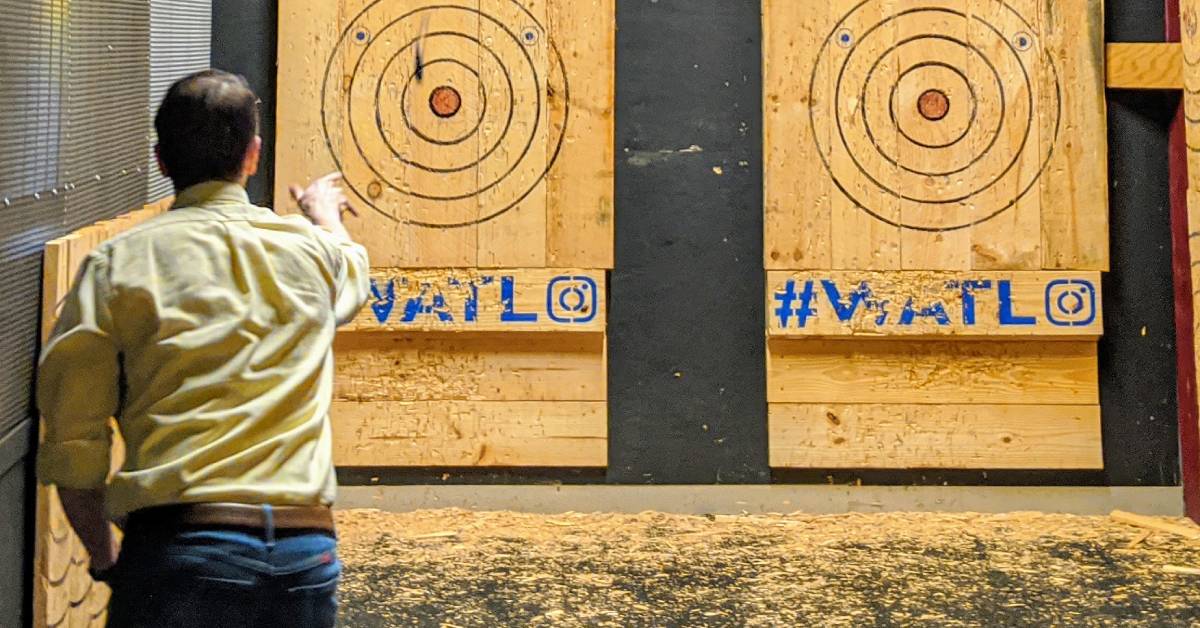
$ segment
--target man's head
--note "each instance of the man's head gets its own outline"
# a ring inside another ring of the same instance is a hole
[[[181,79],[170,88],[156,115],[155,126],[158,137],[157,153],[163,174],[171,178],[177,191],[209,180],[222,180],[244,184],[248,178],[256,173],[261,150],[261,140],[258,136],[259,113],[258,100],[242,77],[214,70],[206,70]]]

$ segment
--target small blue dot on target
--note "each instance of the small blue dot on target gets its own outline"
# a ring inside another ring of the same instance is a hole
[[[357,42],[362,43],[367,41],[369,37],[369,33],[364,30],[360,30],[355,33],[354,37]]]
[[[851,46],[854,40],[851,32],[847,30],[841,30],[836,36],[836,40],[839,45],[845,48]]]
[[[531,45],[537,42],[538,37],[538,33],[534,28],[530,27],[523,30],[521,37],[523,41],[526,45]]]
[[[1027,33],[1018,33],[1014,39],[1014,43],[1017,49],[1023,51],[1028,50],[1032,45],[1032,39]]]

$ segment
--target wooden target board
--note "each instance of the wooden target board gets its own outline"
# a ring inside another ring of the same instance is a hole
[[[338,169],[362,215],[348,224],[354,238],[368,248],[372,265],[371,300],[356,321],[341,331],[335,348],[334,457],[338,466],[412,466],[603,467],[607,464],[606,270],[612,266],[614,0],[289,0],[280,10],[277,200],[287,200],[286,186]]]
[[[765,248],[771,460],[777,467],[1094,468],[1101,465],[1095,340],[1103,330],[1099,272],[1108,269],[1107,187],[1102,8],[1099,0],[836,0],[822,5],[764,0]],[[1041,342],[1053,339],[1057,350],[1048,352]],[[1065,389],[1045,395],[1047,386]]]
[[[338,169],[365,215],[351,230],[368,247],[374,264],[390,267],[562,267],[609,268],[612,257],[613,0],[570,2],[563,0],[295,0],[282,7],[280,30],[278,199],[286,199],[286,185]]]
[[[1107,266],[1107,190],[1100,2],[1086,0],[1049,4],[1040,1],[960,0],[842,0],[818,6],[771,0],[765,3],[766,264],[771,269],[967,270],[972,269],[1040,270],[1044,269],[1105,270]]]

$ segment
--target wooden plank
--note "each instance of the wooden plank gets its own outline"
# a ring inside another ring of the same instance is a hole
[[[896,22],[899,26],[892,42],[878,42],[872,54],[896,63],[892,77],[870,81],[879,92],[874,102],[889,104],[886,112],[881,105],[867,109],[876,112],[874,128],[893,128],[891,147],[880,141],[880,152],[890,154],[898,163],[890,177],[897,191],[907,196],[937,198],[938,203],[900,203],[902,224],[970,223],[975,209],[969,201],[952,201],[951,194],[927,194],[926,190],[933,185],[959,196],[954,174],[945,174],[966,164],[962,156],[983,153],[974,146],[966,150],[953,146],[965,136],[969,144],[982,141],[982,135],[968,133],[979,110],[997,106],[987,92],[975,89],[967,79],[977,80],[984,68],[976,52],[957,42],[971,42],[991,56],[997,51],[986,49],[1004,41],[994,37],[975,42],[974,22],[946,12],[923,11]],[[970,270],[973,229],[938,230],[902,229],[900,233],[901,267],[906,270]],[[924,38],[919,46],[909,40],[923,37],[935,32],[946,39]],[[890,45],[897,45],[894,57],[883,51]],[[925,110],[921,106],[925,97],[931,99]],[[965,3],[969,10],[977,10],[970,1]],[[957,153],[950,159],[946,153]],[[925,65],[932,61],[941,65]]]
[[[1196,367],[1200,354],[1200,301],[1196,298],[1200,284],[1200,209],[1200,3],[1196,0],[1181,0],[1178,7],[1180,15],[1178,33],[1181,40],[1183,71],[1182,113],[1176,122],[1183,127],[1182,139],[1176,126],[1172,129],[1170,162],[1173,240],[1176,276],[1176,318],[1179,335],[1179,372],[1182,376],[1179,384],[1179,412],[1183,484],[1185,493],[1185,507],[1189,516],[1197,518],[1200,505],[1197,451],[1197,407],[1196,392],[1200,387],[1200,368]],[[1186,246],[1190,255],[1180,256],[1180,237],[1187,233]],[[1190,271],[1181,282],[1180,271],[1189,267]],[[1180,192],[1184,192],[1184,207],[1180,208]],[[1180,177],[1180,169],[1186,169],[1186,176]],[[1187,220],[1180,220],[1182,212]]]
[[[1012,469],[1103,469],[1099,407],[1052,405],[948,405],[769,404],[770,463],[772,467],[832,469],[837,468]]]
[[[829,101],[830,117],[810,116],[808,122],[813,127],[815,139],[828,135],[828,144],[820,147],[821,155],[828,154],[829,173],[841,193],[831,194],[832,268],[885,270],[901,268],[901,209],[895,201],[895,182],[900,173],[895,157],[888,161],[874,146],[894,143],[899,134],[895,127],[867,129],[867,103],[877,104],[870,111],[887,110],[882,104],[890,90],[887,86],[899,76],[900,69],[895,59],[878,56],[899,36],[899,21],[885,19],[894,9],[894,2],[861,3],[850,0],[840,0],[831,4],[830,18],[855,13],[863,24],[877,25],[869,42],[868,54],[851,54],[857,47],[854,38],[866,32],[866,28],[849,33],[852,39],[850,47],[843,46],[839,40],[844,34],[829,34],[830,24],[820,27],[825,52],[817,63],[824,63],[826,57],[830,58],[829,74],[814,73],[810,99],[814,102]],[[880,80],[867,81],[872,65],[871,55],[881,62],[876,69]],[[792,4],[792,11],[806,11],[808,7]],[[796,167],[793,163],[790,176],[795,176]]]
[[[604,467],[607,462],[607,404],[603,402],[529,402],[421,401],[415,402],[335,402],[332,409],[335,465],[344,466],[447,466]]]
[[[1103,47],[1103,0],[1073,0],[1056,8],[1057,20],[1039,23],[1047,53],[1056,61],[1056,72],[1050,72],[1050,66],[1038,66],[1038,76],[1045,93],[1055,84],[1062,89],[1062,119],[1055,124],[1047,115],[1039,118],[1043,145],[1053,136],[1054,156],[1043,175],[1041,188],[1043,269],[1109,270],[1107,143],[1098,139],[1107,137]],[[1037,12],[1038,19],[1046,21],[1046,12]]]
[[[573,267],[569,260],[596,260],[589,268],[611,265],[613,1],[571,2],[564,0],[421,0],[403,3],[295,0],[280,11],[279,85],[288,86],[280,98],[276,199],[287,199],[286,184],[303,182],[330,170],[341,170],[363,216],[349,225],[352,234],[369,249],[373,264],[389,267]],[[419,40],[423,58],[417,73],[416,51]]]
[[[510,269],[493,271],[474,269],[382,269],[372,273],[373,300],[344,331],[349,332],[410,331],[533,332],[558,331],[599,333],[606,329],[605,273],[597,270]]]
[[[1111,519],[1116,522],[1145,529],[1177,535],[1192,541],[1200,540],[1200,528],[1193,522],[1182,524],[1171,522],[1158,517],[1147,516],[1114,509],[1110,514]]]
[[[615,0],[571,0],[550,2],[548,6],[548,22],[551,41],[563,63],[552,62],[549,67],[552,85],[565,84],[563,73],[566,60],[570,60],[569,94],[549,92],[551,120],[556,124],[570,116],[561,145],[549,149],[560,151],[548,176],[546,232],[546,262],[551,267],[613,268],[614,192],[614,139],[615,67]]]
[[[93,583],[86,571],[86,561],[82,545],[67,521],[54,487],[38,485],[36,495],[33,592],[33,626],[64,625],[89,625],[103,622],[103,609],[107,603],[109,592],[107,587]],[[41,311],[42,343],[47,340],[84,259],[99,244],[169,209],[172,199],[168,197],[112,219],[94,224],[47,243],[44,254]],[[123,458],[123,448],[118,438],[113,457],[114,468]]]
[[[872,340],[868,342],[840,340],[802,340],[774,338],[768,340],[768,402],[794,403],[1019,404],[1093,405],[1099,402],[1097,348],[1094,342],[952,341]]]
[[[1179,43],[1107,43],[1106,48],[1106,86],[1111,89],[1161,90],[1177,90],[1183,88],[1183,49]]]
[[[496,401],[606,401],[605,338],[600,334],[523,334],[518,343],[503,335],[454,333],[418,335],[349,334],[339,336],[335,344],[335,399],[345,401],[491,400]]]
[[[832,264],[830,199],[837,191],[828,177],[797,176],[794,170],[797,164],[821,164],[821,156],[808,121],[809,113],[819,116],[829,115],[829,100],[809,101],[807,82],[795,78],[796,68],[802,68],[811,62],[806,42],[812,38],[811,32],[825,22],[830,9],[827,3],[812,3],[802,11],[795,10],[795,0],[763,0],[763,42],[764,192],[765,226],[764,267],[772,269],[830,268]],[[822,127],[821,143],[827,145],[830,140],[829,127]],[[831,61],[827,58],[821,62],[827,73]]]
[[[546,265],[547,186],[544,175],[555,145],[548,99],[550,92],[563,89],[562,85],[551,86],[548,73],[554,52],[551,48],[551,34],[546,27],[548,23],[546,0],[522,0],[523,7],[507,2],[498,16],[500,23],[524,25],[518,37],[531,39],[510,47],[496,46],[491,48],[502,57],[502,64],[481,64],[480,73],[487,93],[502,93],[505,84],[513,78],[505,68],[528,66],[534,72],[527,77],[518,75],[512,99],[515,119],[533,121],[529,128],[517,133],[507,132],[499,126],[481,128],[479,163],[476,188],[485,188],[494,182],[495,186],[480,192],[476,199],[479,224],[478,265],[482,267],[540,267]],[[480,35],[485,41],[506,39],[506,27],[483,18],[480,22]],[[482,152],[497,142],[501,143],[500,154],[521,155],[528,150],[528,159],[492,159]],[[521,193],[514,185],[527,190],[518,207],[495,215]]]
[[[957,273],[947,272],[769,271],[766,303],[768,334],[774,336],[817,337],[858,336],[954,336],[993,338],[1036,336],[1073,338],[1101,336],[1103,330],[1099,273],[1013,272],[1000,271]]]

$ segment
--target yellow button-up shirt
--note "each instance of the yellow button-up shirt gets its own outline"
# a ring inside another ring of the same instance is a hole
[[[40,480],[77,490],[104,487],[110,469],[111,417],[115,417],[126,446],[126,459],[107,487],[107,509],[114,518],[144,507],[176,503],[225,501],[293,505],[331,504],[336,488],[331,452],[332,343],[337,325],[351,320],[368,297],[368,258],[363,247],[314,226],[299,216],[281,216],[251,204],[240,185],[212,181],[181,192],[173,209],[99,246],[86,258],[40,360],[36,397],[45,425],[37,463]]]

